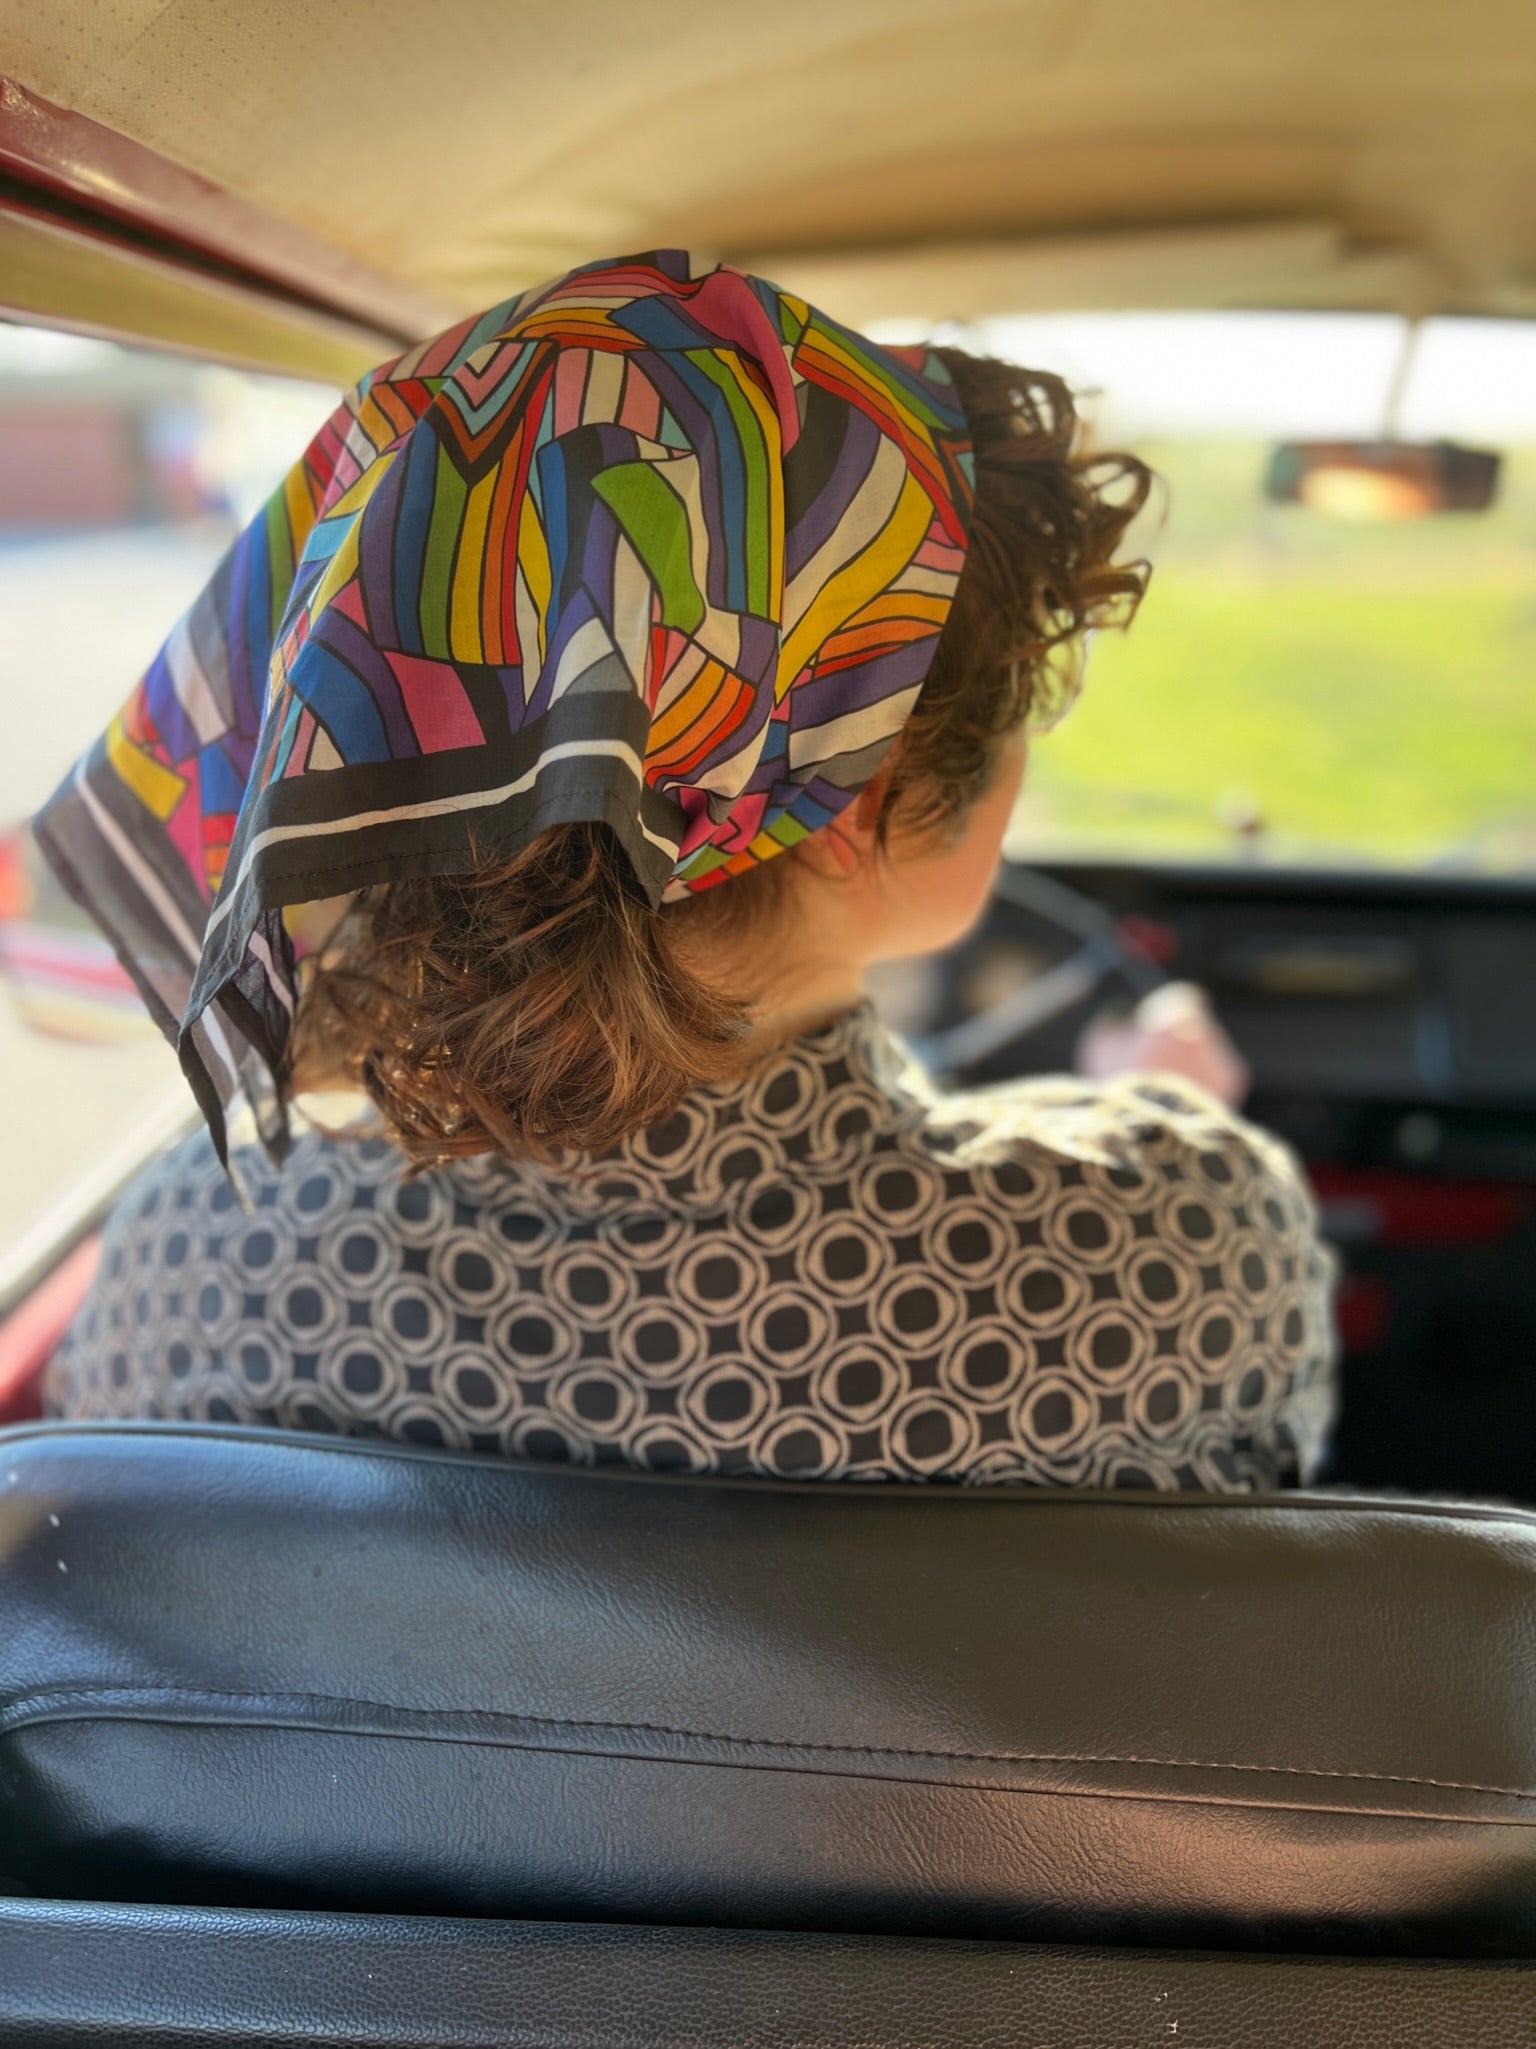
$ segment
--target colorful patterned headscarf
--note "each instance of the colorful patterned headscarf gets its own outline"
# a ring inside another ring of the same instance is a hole
[[[943,365],[927,351],[881,349],[762,280],[671,251],[591,265],[468,321],[370,374],[347,396],[175,630],[113,724],[36,823],[48,859],[111,938],[171,1040],[221,1142],[224,1107],[245,1094],[268,1146],[279,1150],[296,968],[280,907],[510,856],[556,823],[606,821],[651,903],[723,881],[816,831],[870,781],[922,685],[963,564],[971,492],[967,426]]]

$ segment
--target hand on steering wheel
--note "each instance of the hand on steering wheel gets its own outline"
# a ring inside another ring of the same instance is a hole
[[[1230,1107],[1239,1107],[1246,1096],[1250,1079],[1248,1067],[1214,1014],[1204,990],[1190,982],[1168,982],[1142,1000],[1129,1018],[1102,1012],[1090,1022],[1077,1042],[1074,1065],[1079,1073],[1099,1081],[1127,1072],[1152,1071],[1171,1072],[1195,1083]]]
[[[1203,992],[1191,983],[1168,983],[1160,965],[1136,940],[1136,935],[1102,906],[1056,880],[1022,868],[1004,868],[996,883],[995,896],[1077,943],[1062,961],[995,1003],[914,1048],[934,1074],[957,1075],[1023,1043],[1060,1016],[1089,1000],[1108,980],[1117,980],[1141,997],[1137,1009],[1127,1018],[1106,1012],[1093,1019],[1078,1042],[1077,1070],[1099,1080],[1125,1071],[1162,1069],[1185,1076],[1234,1107],[1246,1094],[1249,1072],[1215,1017]]]

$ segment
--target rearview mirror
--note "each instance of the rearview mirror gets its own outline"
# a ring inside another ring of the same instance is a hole
[[[1265,496],[1275,502],[1301,504],[1331,517],[1360,520],[1403,520],[1443,511],[1485,511],[1496,495],[1502,457],[1496,452],[1468,448],[1446,441],[1430,443],[1337,441],[1284,443],[1273,450],[1265,482]]]

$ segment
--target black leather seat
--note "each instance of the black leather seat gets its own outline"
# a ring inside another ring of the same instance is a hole
[[[1511,1510],[1300,1496],[1264,1500],[732,1484],[575,1472],[318,1439],[184,1427],[71,1425],[0,1434],[0,1892],[27,1898],[215,1909],[510,1918],[695,1927],[855,1936],[1498,1960],[1498,1983],[1532,2007],[1536,1955],[1536,1517]]]

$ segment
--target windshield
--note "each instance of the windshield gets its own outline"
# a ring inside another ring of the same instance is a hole
[[[1355,524],[1261,495],[1269,454],[1278,439],[1370,438],[1381,432],[1403,350],[1404,323],[1379,316],[1190,313],[998,320],[954,338],[965,345],[1063,372],[1081,392],[1102,445],[1124,441],[1151,462],[1167,487],[1136,536],[1155,569],[1149,594],[1130,634],[1101,634],[1090,654],[1082,699],[1056,731],[1037,738],[1009,850],[1026,859],[1063,855],[1454,869],[1485,874],[1536,872],[1536,322],[1427,321],[1409,359],[1395,428],[1406,439],[1451,438],[1504,452],[1502,484],[1491,511]]]
[[[1262,498],[1264,466],[1277,437],[1365,436],[1378,431],[1402,345],[1402,322],[1376,316],[1156,314],[1002,320],[952,338],[1066,374],[1081,391],[1102,444],[1125,440],[1154,463],[1167,488],[1139,537],[1155,568],[1151,593],[1131,634],[1098,636],[1082,700],[1058,729],[1037,739],[1009,850],[1026,858],[1085,856],[1445,867],[1490,874],[1536,871],[1536,322],[1426,322],[1402,396],[1401,433],[1454,436],[1505,451],[1503,487],[1491,513],[1355,526]],[[5,1060],[8,1175],[0,1189],[0,1254],[105,1156],[187,1107],[179,1072],[99,940],[28,859],[22,825],[122,699],[237,529],[251,516],[335,401],[331,392],[81,338],[0,325],[0,686],[18,707],[0,757],[0,1056]]]

